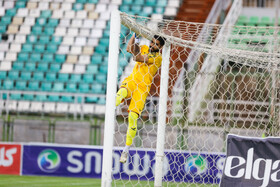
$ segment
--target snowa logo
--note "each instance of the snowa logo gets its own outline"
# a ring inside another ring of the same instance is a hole
[[[40,153],[38,157],[37,162],[39,167],[42,171],[50,173],[55,171],[59,168],[61,161],[60,155],[54,150],[52,149],[46,149],[41,152]]]
[[[208,168],[207,161],[203,156],[199,155],[191,155],[186,161],[185,166],[185,170],[187,173],[187,174],[191,175],[195,177],[195,176],[200,175],[206,172],[207,168]]]

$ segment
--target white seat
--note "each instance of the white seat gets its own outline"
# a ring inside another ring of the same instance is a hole
[[[112,12],[114,10],[118,10],[119,6],[116,4],[110,4],[108,7],[108,13],[110,17],[110,12]]]
[[[54,2],[50,4],[50,9],[52,10],[56,10],[60,9],[60,3],[56,3]]]
[[[26,17],[24,21],[24,25],[33,26],[35,23],[35,18],[33,17]]]
[[[4,52],[0,52],[0,61],[4,60]]]
[[[100,15],[99,19],[104,21],[105,20],[109,20],[110,18],[110,11],[108,11],[100,13]],[[106,21],[105,24],[106,26]],[[117,7],[117,9],[118,9],[118,8]]]
[[[95,24],[95,28],[101,29],[105,29],[106,27],[106,21],[104,20],[102,20],[98,19],[100,20],[96,20]]]
[[[108,4],[110,3],[110,0],[99,0],[99,3]]]
[[[151,19],[154,20],[162,20],[163,19],[163,15],[161,14],[152,14]]]
[[[73,19],[72,22],[71,27],[78,28],[80,28],[82,25],[82,20],[80,19]]]
[[[77,36],[78,34],[78,28],[68,28],[67,35],[70,36]]]
[[[99,114],[105,114],[106,108],[106,106],[104,105],[95,105],[95,109],[94,113]]]
[[[86,66],[85,65],[77,64],[76,64],[74,69],[74,73],[79,74],[84,74],[86,70]]]
[[[70,36],[67,36],[63,38],[62,44],[67,45],[73,45],[74,41],[74,37]]]
[[[57,53],[60,54],[68,54],[69,52],[69,46],[62,45],[60,46],[59,47]]]
[[[73,114],[76,113],[80,113],[81,111],[81,104],[74,103],[70,103],[72,104],[69,104],[69,112]]]
[[[77,55],[68,55],[66,59],[66,62],[70,64],[74,64],[77,63],[78,57]]]
[[[17,110],[20,111],[29,111],[30,109],[30,102],[28,101],[18,101],[18,105]]]
[[[55,34],[53,35],[58,36],[64,36],[66,32],[66,28],[64,27],[56,27],[55,32]]]
[[[164,15],[167,16],[175,16],[177,13],[177,9],[174,7],[166,7],[165,10]]]
[[[95,20],[99,18],[99,13],[98,13],[94,11],[90,11],[88,14],[88,18],[94,20]]]
[[[41,2],[41,0],[38,4],[38,9],[41,10],[45,10],[49,9],[49,2],[43,2],[45,1]]]
[[[59,3],[61,3],[65,1],[66,0],[54,0],[54,2]]]
[[[79,10],[81,11],[77,11],[77,13],[76,18],[81,19],[86,19],[87,17],[87,11],[83,10]]]
[[[90,62],[90,56],[88,55],[81,55],[80,54],[78,63],[81,64],[89,64]]]
[[[1,63],[0,66],[0,71],[7,71],[11,70],[12,67],[12,63],[9,61],[4,61],[0,62]]]
[[[32,17],[39,17],[40,15],[40,10],[38,9],[31,9],[29,12],[29,16]]]
[[[15,42],[18,43],[25,43],[26,41],[26,36],[24,35],[16,35],[15,38]]]
[[[76,37],[75,41],[75,45],[78,46],[84,46],[86,43],[86,37]]]
[[[82,51],[82,47],[78,46],[72,46],[70,52],[70,54],[79,55],[80,55]]]
[[[106,11],[107,5],[105,4],[97,4],[95,10],[95,12],[99,13],[104,12]]]
[[[33,112],[39,112],[43,111],[43,103],[41,102],[31,102],[30,111]]]
[[[12,111],[16,111],[17,109],[17,104],[18,102],[14,100],[7,100],[5,103],[5,104],[8,109],[8,110]]]
[[[23,34],[28,35],[31,33],[31,26],[27,25],[24,25],[20,26],[20,28],[19,33]]]
[[[66,18],[70,18],[71,19],[75,18],[75,11],[71,10],[66,10],[68,11],[65,11],[64,17]]]
[[[10,51],[13,52],[20,52],[21,50],[21,44],[16,43],[12,43],[10,47]]]
[[[19,26],[17,25],[9,25],[8,28],[7,33],[10,34],[16,34],[18,31]]]
[[[92,55],[93,53],[93,47],[89,46],[84,46],[83,49],[82,54],[87,55]]]
[[[62,1],[70,3],[75,3],[77,1],[75,0],[62,0]]]
[[[91,33],[91,37],[96,38],[101,38],[103,33],[103,30],[101,29],[92,29]]]
[[[82,106],[82,110],[84,114],[90,114],[94,113],[94,107],[95,109],[94,105],[90,104],[83,104]]]
[[[88,11],[94,11],[95,7],[95,4],[87,3],[86,3],[84,7],[85,10]]]
[[[45,102],[44,105],[44,112],[50,113],[54,113],[56,110],[55,105],[56,107],[56,104],[51,102]]]
[[[9,44],[8,43],[0,42],[0,51],[8,51],[9,47]]]
[[[83,23],[83,26],[81,27],[86,28],[90,28],[90,29],[94,27],[94,20],[89,19],[85,19]]]
[[[121,5],[122,4],[122,0],[111,0],[111,4]]]
[[[27,4],[27,8],[30,9],[36,9],[38,5],[38,3],[36,2],[28,2]]]
[[[63,65],[62,63],[62,69],[61,67],[60,73],[73,73],[74,65],[75,64],[64,63]]]
[[[12,23],[12,24],[17,25],[21,25],[23,22],[23,17],[14,17]]]
[[[97,38],[89,38],[87,41],[87,45],[90,46],[94,47],[98,45],[99,39]]]
[[[68,11],[66,10],[71,10],[72,8],[72,3],[68,3],[64,2],[61,4],[61,10]]]
[[[10,51],[6,53],[5,60],[8,61],[15,61],[17,58],[17,53],[15,52],[10,52]]]
[[[3,7],[6,9],[10,9],[14,8],[14,1],[4,1]]]
[[[173,7],[177,8],[180,7],[180,1],[178,0],[169,0],[167,6],[168,7]]]
[[[81,36],[88,37],[90,34],[90,29],[83,28],[81,29],[80,30],[79,35]]]
[[[59,113],[67,113],[68,111],[69,104],[67,103],[57,103],[56,112]]]
[[[70,21],[72,20],[65,18],[64,18],[60,20],[59,26],[65,27],[69,27],[70,25]]]
[[[61,19],[63,16],[64,11],[59,9],[55,10],[54,9],[52,16],[52,18]]]
[[[4,16],[5,14],[5,9],[2,7],[0,7],[0,16]]]
[[[16,16],[21,17],[26,17],[28,14],[28,9],[26,8],[19,8],[17,12]]]

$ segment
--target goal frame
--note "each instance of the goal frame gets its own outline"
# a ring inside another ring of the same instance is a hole
[[[106,105],[105,118],[103,154],[102,169],[102,187],[110,187],[112,182],[113,158],[113,153],[114,149],[113,147],[115,128],[115,123],[116,111],[115,100],[117,88],[118,62],[119,53],[120,33],[121,24],[125,25],[127,27],[131,26],[127,22],[123,24],[121,18],[120,11],[114,10],[111,14],[110,30],[109,49],[108,67],[107,82],[107,88],[106,99]],[[163,172],[164,149],[165,133],[167,114],[168,86],[169,75],[170,53],[171,44],[167,41],[163,48],[162,53],[162,64],[161,68],[160,89],[158,120],[157,142],[156,146],[154,186],[162,186]],[[129,27],[134,32],[139,33],[138,27]],[[147,37],[147,39],[152,39],[144,34],[143,37]]]

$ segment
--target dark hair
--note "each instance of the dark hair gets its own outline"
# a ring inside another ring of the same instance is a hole
[[[165,43],[166,38],[165,40],[165,38],[158,35],[154,35],[154,39],[158,40],[159,42],[160,40],[160,44],[162,47]]]

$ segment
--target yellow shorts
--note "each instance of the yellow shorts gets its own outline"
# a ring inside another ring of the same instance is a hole
[[[120,87],[122,88],[126,88],[128,92],[128,94],[126,98],[131,98],[131,101],[128,110],[131,111],[138,113],[140,115],[145,105],[146,99],[148,95],[149,91],[149,89],[148,88],[144,89],[140,87],[132,80],[128,78],[126,78],[122,83]]]

